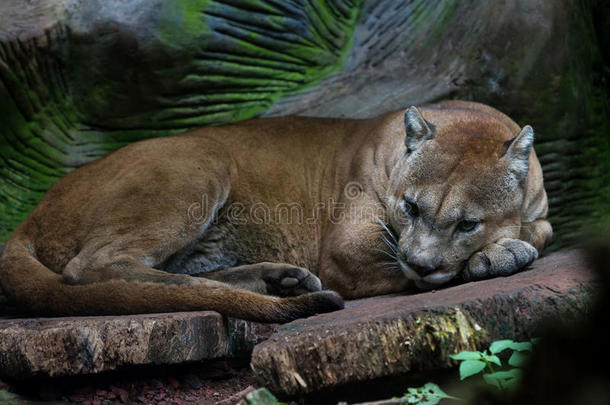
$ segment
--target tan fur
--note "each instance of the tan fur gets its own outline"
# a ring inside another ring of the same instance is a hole
[[[434,130],[433,138],[413,143],[414,151],[405,146],[405,110],[369,120],[349,120],[291,117],[255,120],[227,126],[198,129],[182,135],[134,143],[65,176],[51,188],[33,212],[12,234],[0,259],[0,281],[7,295],[28,310],[47,315],[105,314],[210,309],[241,318],[280,322],[342,307],[342,299],[332,292],[320,291],[320,283],[350,298],[401,291],[413,280],[423,289],[462,273],[465,280],[511,273],[533,260],[532,250],[513,241],[531,242],[538,251],[548,243],[552,230],[545,220],[547,205],[540,166],[532,149],[526,178],[510,182],[507,143],[521,131],[513,121],[494,109],[479,104],[453,101],[421,108],[421,114]],[[485,221],[476,234],[456,242],[450,230],[468,209]],[[424,258],[438,262],[434,277],[419,278],[405,262]],[[423,211],[418,221],[405,219],[404,204],[405,192],[417,199]],[[396,237],[396,254],[387,248],[381,237]],[[383,250],[398,257],[387,265]],[[412,109],[414,123],[418,124],[419,111]],[[289,215],[290,206],[301,214]],[[288,296],[279,298],[263,294]]]

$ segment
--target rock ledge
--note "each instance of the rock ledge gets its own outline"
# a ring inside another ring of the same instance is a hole
[[[512,276],[465,284],[437,291],[408,296],[404,295],[378,297],[350,302],[345,310],[296,321],[282,326],[268,340],[254,347],[251,364],[254,371],[274,393],[285,395],[303,394],[344,384],[397,375],[412,371],[436,370],[451,367],[455,364],[448,356],[463,350],[483,350],[495,339],[526,339],[534,337],[541,325],[552,320],[570,322],[588,313],[591,306],[591,293],[596,289],[593,275],[583,267],[580,255],[573,251],[552,254],[535,262],[532,269]]]
[[[206,311],[109,317],[73,317],[0,320],[0,377],[23,378],[37,376],[57,376],[96,373],[128,366],[150,364],[172,364],[225,357],[248,356],[254,345],[271,334],[275,326],[230,319],[226,321],[216,312]]]
[[[416,371],[431,370],[453,366],[447,355],[466,349],[480,349],[499,338],[525,339],[533,336],[541,322],[559,318],[568,321],[581,317],[589,311],[591,293],[595,288],[594,278],[582,265],[582,259],[576,251],[552,254],[536,262],[531,270],[513,276],[466,284],[429,293],[377,297],[349,302],[345,310],[300,320],[282,326],[261,324],[225,318],[212,311],[102,317],[0,319],[0,377],[19,378],[59,376],[97,373],[135,365],[172,364],[225,357],[244,357],[252,353],[252,368],[273,392],[286,395],[306,393],[343,384]]]

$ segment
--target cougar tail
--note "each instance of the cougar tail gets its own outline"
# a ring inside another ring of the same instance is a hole
[[[293,297],[281,298],[263,295],[244,290],[233,288],[224,284],[181,286],[147,282],[128,282],[121,280],[114,280],[84,285],[69,285],[62,282],[62,276],[52,271],[36,259],[33,249],[28,247],[28,243],[17,238],[11,238],[4,248],[0,261],[0,283],[7,297],[26,311],[44,316],[107,315],[204,310],[213,310],[232,317],[254,321],[282,323],[319,313],[328,312],[343,308],[343,299],[334,291],[322,291]]]

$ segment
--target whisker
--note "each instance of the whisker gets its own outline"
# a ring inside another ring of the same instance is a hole
[[[384,235],[381,235],[382,240],[386,243],[387,246],[391,249],[394,254],[397,254],[397,249],[396,245],[392,244]]]
[[[386,251],[379,249],[374,248],[373,251],[375,251],[383,254],[395,260],[397,260],[397,257]]]
[[[393,259],[393,262],[388,262],[382,263],[382,266],[389,269],[399,269],[398,262],[398,247],[397,249],[398,241],[396,236],[392,230],[377,216],[376,221],[382,228],[388,236],[387,236],[382,232],[380,236],[382,240],[385,244],[390,249],[391,253],[387,251],[379,249],[374,249],[372,250],[381,253],[389,258]]]
[[[382,227],[390,236],[396,245],[398,242],[398,241],[393,231],[388,227],[386,223],[381,220],[381,219],[377,217],[376,220],[378,224],[382,226]]]

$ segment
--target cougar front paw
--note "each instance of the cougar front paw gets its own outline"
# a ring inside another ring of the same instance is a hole
[[[321,291],[322,287],[321,280],[307,269],[286,264],[280,264],[272,263],[269,268],[266,268],[262,278],[266,284],[268,294],[280,296],[295,296],[311,292]]]
[[[515,273],[522,269],[538,257],[538,251],[530,244],[522,240],[506,238],[502,238],[496,242],[486,246],[479,252],[470,257],[463,272],[462,276],[465,281],[476,280],[500,276],[507,276]]]

